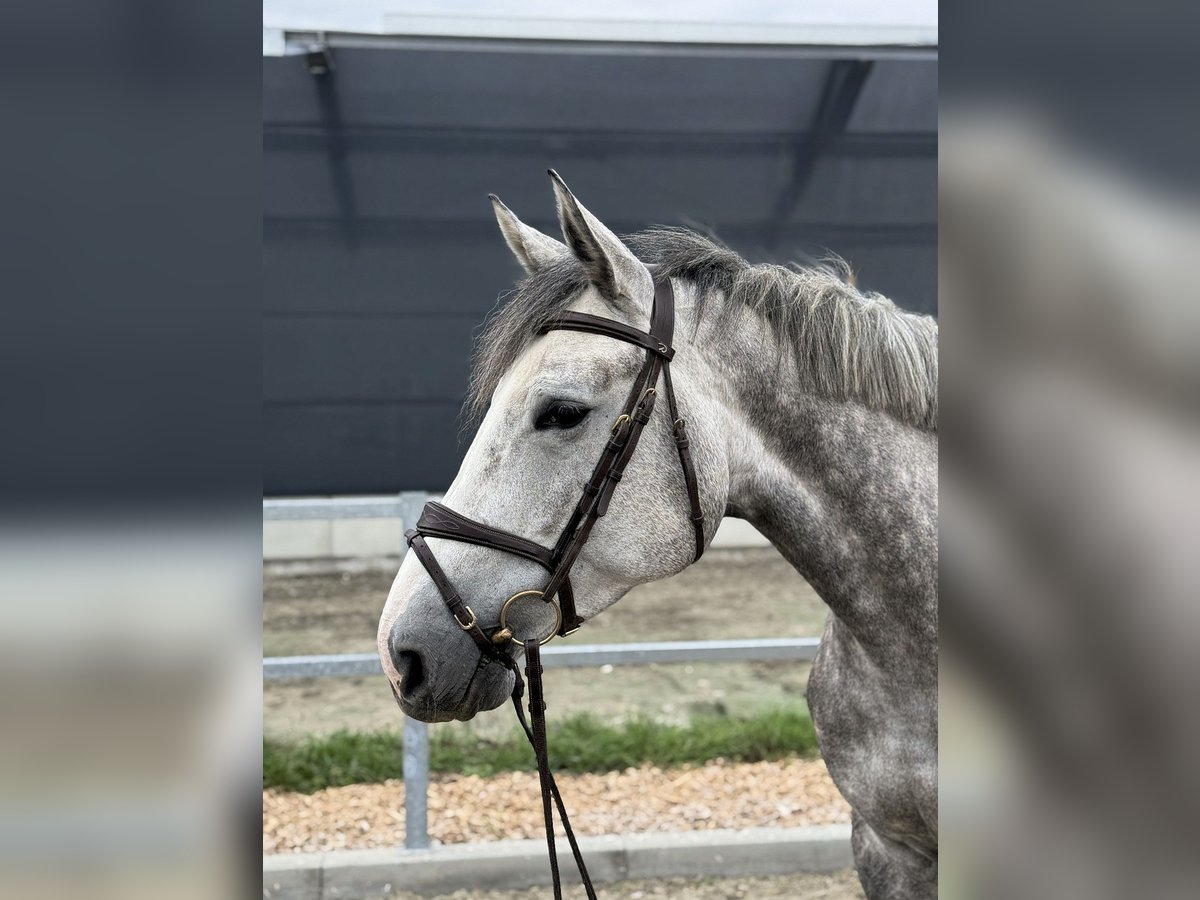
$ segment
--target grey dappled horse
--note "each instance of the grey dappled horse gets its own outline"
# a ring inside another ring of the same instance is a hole
[[[671,279],[676,296],[674,383],[690,435],[709,541],[723,515],[747,519],[765,534],[830,607],[829,619],[808,683],[808,701],[827,769],[853,809],[853,846],[857,869],[869,898],[934,896],[937,871],[937,322],[904,312],[883,297],[861,293],[831,270],[748,264],[723,246],[686,230],[656,228],[621,241],[555,182],[565,244],[525,225],[493,197],[501,232],[527,274],[514,297],[493,316],[478,344],[468,407],[482,423],[444,502],[466,516],[552,547],[564,526],[646,354],[636,347],[586,333],[558,330],[539,336],[537,327],[565,309],[601,315],[646,330],[654,289],[643,260]],[[694,538],[670,421],[653,418],[604,518],[600,519],[572,572],[580,615],[590,619],[636,586],[676,574],[693,562]],[[381,618],[377,641],[384,668],[405,713],[425,721],[465,720],[508,699],[513,674],[497,665],[481,665],[481,653],[455,621],[422,565],[409,553],[398,572]],[[495,622],[505,598],[547,581],[539,565],[494,549],[430,538],[437,560],[482,621]]]

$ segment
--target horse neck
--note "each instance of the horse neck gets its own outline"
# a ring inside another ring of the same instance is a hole
[[[733,312],[736,326],[708,334],[702,321],[694,343],[704,355],[719,398],[729,471],[728,514],[748,520],[759,529],[809,582],[836,615],[864,643],[936,639],[937,493],[937,436],[857,403],[817,398],[807,391],[794,363],[794,354],[758,315],[746,309]],[[893,646],[900,653],[912,648]]]

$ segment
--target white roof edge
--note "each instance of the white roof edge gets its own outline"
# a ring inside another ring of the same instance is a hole
[[[876,48],[885,55],[917,53],[937,57],[938,43],[915,31],[910,35],[895,32],[884,39],[868,40],[866,35],[856,35],[856,40],[840,39],[834,41],[829,33],[808,29],[802,39],[780,40],[777,33],[756,40],[741,34],[735,39],[726,28],[723,40],[698,40],[694,38],[648,39],[581,37],[577,34],[567,38],[544,37],[531,39],[526,35],[510,37],[501,36],[429,35],[333,32],[263,28],[263,56],[271,57],[300,55],[323,47],[411,49],[434,42],[456,49],[480,49],[479,44],[493,45],[497,48],[535,50],[539,48],[564,47],[575,41],[581,48],[624,46],[630,48],[644,47],[669,52],[673,47],[698,49],[708,46],[715,48],[760,47],[766,50],[785,51],[789,48],[837,51],[844,55]]]
[[[894,0],[891,4],[866,0],[857,4],[818,0],[806,8],[806,15],[777,11],[770,15],[712,16],[707,19],[684,17],[664,8],[661,17],[640,16],[626,8],[610,8],[608,15],[575,16],[568,14],[489,14],[485,11],[456,15],[386,9],[398,0],[378,0],[341,7],[317,0],[277,0],[264,8],[264,57],[302,53],[330,32],[329,43],[356,46],[405,40],[475,40],[683,45],[844,47],[895,47],[936,49],[938,40],[937,7],[922,0]]]
[[[715,44],[825,45],[906,45],[937,46],[937,28],[903,22],[817,22],[813,23],[643,20],[607,18],[489,17],[422,16],[405,14],[383,16],[384,33],[392,35],[578,41]]]

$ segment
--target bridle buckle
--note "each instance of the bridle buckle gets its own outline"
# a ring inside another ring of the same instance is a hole
[[[462,630],[469,631],[477,626],[477,619],[476,615],[470,606],[466,606],[465,608],[470,617],[469,621],[464,624],[455,614],[454,618],[456,622]]]

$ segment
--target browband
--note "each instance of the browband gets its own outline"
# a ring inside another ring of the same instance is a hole
[[[633,328],[617,321],[585,313],[573,312],[565,312],[544,324],[537,330],[540,335],[556,329],[579,331],[612,337],[641,347],[664,358],[668,361],[672,359],[675,351],[653,335]]]

